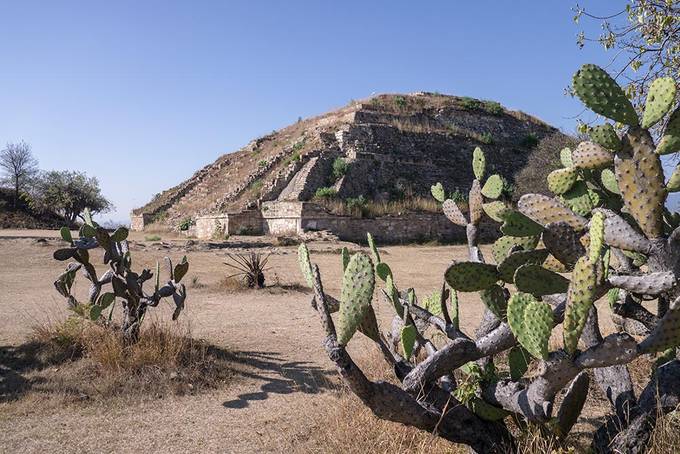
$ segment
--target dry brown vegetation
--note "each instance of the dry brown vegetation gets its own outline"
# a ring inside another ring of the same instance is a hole
[[[170,394],[181,395],[225,385],[231,376],[229,352],[193,338],[189,328],[149,321],[144,325],[138,343],[126,344],[119,330],[97,324],[74,314],[62,322],[35,326],[28,342],[7,353],[15,360],[6,364],[19,369],[26,367],[46,371],[23,382],[19,382],[5,390],[8,398],[17,398],[29,390],[46,395],[88,399],[161,397]]]

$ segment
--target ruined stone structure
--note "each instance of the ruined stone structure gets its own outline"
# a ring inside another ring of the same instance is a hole
[[[238,233],[289,235],[311,230],[330,230],[342,239],[353,240],[364,237],[367,230],[383,241],[406,241],[421,238],[463,239],[464,232],[451,225],[442,215],[430,213],[406,213],[374,219],[361,219],[332,215],[311,202],[318,188],[333,188],[339,200],[362,196],[368,200],[385,201],[410,196],[428,196],[430,186],[440,180],[448,190],[460,189],[466,191],[471,183],[469,165],[473,149],[479,145],[485,150],[488,168],[510,177],[531,164],[532,146],[546,136],[561,133],[535,118],[520,112],[509,111],[494,103],[428,93],[417,93],[409,95],[382,95],[358,102],[321,116],[301,121],[253,141],[241,150],[225,155],[196,173],[187,181],[158,195],[149,204],[132,212],[131,229],[140,231],[150,225],[174,229],[189,219],[194,221],[189,233],[201,238],[221,237]],[[333,164],[339,157],[347,164],[343,175],[333,171]]]

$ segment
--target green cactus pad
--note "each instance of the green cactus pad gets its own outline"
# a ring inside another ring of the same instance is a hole
[[[342,345],[346,345],[349,341],[367,313],[370,306],[374,289],[375,281],[373,265],[370,258],[366,255],[362,253],[357,253],[351,258],[343,277],[338,323],[338,342]]]
[[[596,143],[585,141],[586,142],[581,142],[573,152],[572,157],[575,167],[582,169],[598,169],[610,166],[613,162],[614,156],[611,152]]]
[[[522,213],[512,210],[505,214],[504,218],[504,222],[500,230],[504,235],[518,237],[533,237],[541,234],[543,227]]]
[[[601,182],[604,187],[610,192],[616,194],[620,194],[620,192],[617,181],[616,182],[616,177],[614,173],[611,169],[607,168],[602,170],[600,177]]]
[[[503,236],[496,240],[492,246],[492,254],[496,263],[501,263],[507,258],[510,251],[513,247],[517,246],[527,251],[535,249],[539,241],[540,237],[538,236],[523,237]]]
[[[479,180],[474,179],[471,188],[469,192],[469,197],[468,201],[469,211],[470,223],[474,225],[478,225],[481,219],[483,211],[482,207],[483,203],[483,199],[479,181]]]
[[[484,177],[486,164],[485,156],[481,148],[477,147],[473,150],[472,166],[474,175],[476,179],[481,181]]]
[[[641,353],[646,353],[661,352],[667,349],[680,346],[680,310],[676,308],[667,311],[660,321],[656,325],[652,332],[639,345],[639,349]]]
[[[461,262],[452,264],[446,271],[445,278],[450,287],[456,290],[466,292],[471,292],[480,291],[488,288],[495,284],[500,278],[494,265],[487,264],[476,262]]]
[[[603,252],[604,244],[605,215],[601,212],[595,212],[591,218],[589,233],[590,238],[589,253],[589,259],[592,264],[599,260]]]
[[[88,224],[83,224],[81,227],[80,231],[80,235],[81,237],[90,238],[94,238],[96,235],[96,229],[90,225]]]
[[[676,93],[676,85],[673,79],[669,77],[662,77],[653,81],[648,90],[641,126],[646,129],[651,127],[664,117],[673,105],[675,101]]]
[[[486,421],[494,422],[503,420],[507,416],[511,414],[503,409],[490,404],[479,397],[475,396],[468,401],[468,407],[480,418]]]
[[[566,147],[567,148],[563,148],[560,152],[560,160],[562,164],[565,168],[570,168],[574,166],[572,156],[572,151],[570,148]]]
[[[189,264],[185,255],[181,262],[177,264],[174,268],[173,276],[176,283],[179,283],[187,273],[189,268]]]
[[[467,220],[458,206],[453,200],[447,198],[442,205],[443,211],[446,217],[453,223],[457,225],[465,227],[467,224]]]
[[[494,174],[489,177],[482,188],[481,191],[484,196],[491,199],[497,199],[502,194],[503,188],[503,180],[500,175]]]
[[[392,275],[391,269],[390,268],[386,263],[382,262],[378,264],[377,264],[375,268],[376,273],[379,278],[383,281],[386,281],[388,275]]]
[[[570,190],[576,181],[577,173],[574,168],[565,168],[556,170],[547,175],[547,181],[549,190],[556,194],[562,194]]]
[[[562,195],[562,201],[576,214],[582,216],[589,214],[599,201],[599,197],[589,189],[584,181],[577,181],[571,189]]]
[[[678,107],[671,115],[667,123],[663,134],[656,149],[656,153],[663,155],[675,152],[680,151],[680,107]]]
[[[575,354],[580,337],[588,317],[589,310],[596,296],[596,289],[598,282],[596,265],[590,262],[588,258],[584,256],[579,259],[574,268],[568,292],[563,327],[563,337],[565,350],[570,354]]]
[[[371,251],[373,261],[376,265],[381,262],[380,255],[373,237],[371,233],[367,231],[367,242],[369,247]]]
[[[569,271],[569,268],[565,264],[561,262],[551,254],[544,262],[542,266],[546,269],[553,272],[558,273],[565,273]]]
[[[442,184],[439,182],[431,186],[431,193],[434,198],[441,203],[443,203],[446,198],[445,191]]]
[[[510,213],[513,210],[507,206],[504,202],[498,201],[492,201],[494,202],[484,203],[482,207],[484,212],[492,219],[498,222],[504,222],[505,215]]]
[[[666,190],[669,192],[676,192],[680,191],[680,166],[677,166],[666,184]]]
[[[305,243],[301,243],[298,249],[298,259],[301,272],[309,288],[313,288],[314,284],[314,280],[308,247]]]
[[[636,126],[639,124],[637,115],[632,105],[621,88],[609,74],[598,66],[590,64],[585,64],[573,75],[572,85],[575,92],[582,102],[594,112],[621,123],[631,126]]]
[[[565,394],[556,418],[555,431],[559,438],[564,438],[570,432],[575,423],[576,423],[586,401],[588,395],[590,380],[589,376],[587,372],[581,372],[571,383]]]
[[[553,256],[568,268],[572,268],[578,259],[585,254],[585,249],[579,240],[579,236],[571,225],[565,222],[555,222],[547,225],[542,237],[544,245],[550,252]]]
[[[65,226],[60,229],[60,235],[63,240],[69,243],[73,243],[73,240],[70,229]]]
[[[542,226],[561,221],[566,222],[577,231],[584,230],[587,224],[587,219],[576,214],[557,200],[540,194],[526,194],[521,197],[518,203],[518,207],[519,211]]]
[[[519,251],[512,253],[503,261],[498,266],[498,272],[500,276],[506,283],[514,283],[514,275],[516,271],[520,266],[529,264],[541,265],[550,253],[545,249],[538,249],[540,250],[526,251]]]
[[[358,327],[358,331],[360,332],[372,340],[376,342],[380,342],[380,336],[377,323],[377,319],[374,310],[372,306],[369,306],[366,314],[362,320]]]
[[[521,293],[514,294],[508,303],[508,323],[513,333],[521,345],[533,356],[540,359],[547,359],[548,355],[548,343],[552,329],[554,328],[554,319],[552,309],[548,304],[537,301],[532,295]]]
[[[404,353],[406,360],[410,360],[414,349],[417,333],[416,327],[413,325],[407,325],[401,328],[400,338],[402,349]]]
[[[531,361],[531,356],[525,349],[520,346],[515,346],[508,352],[508,364],[512,381],[518,381],[525,374],[528,369],[529,362]]]
[[[393,277],[390,273],[387,277],[385,281],[385,291],[396,312],[400,318],[403,317],[403,307],[400,301],[399,297],[399,293],[394,283]]]
[[[612,125],[607,123],[591,128],[589,134],[593,142],[611,151],[618,151],[621,147],[621,141]]]
[[[528,264],[518,267],[514,276],[514,283],[518,290],[525,293],[529,293],[537,297],[553,294],[566,292],[569,285],[569,280],[558,274],[536,264]]]
[[[490,287],[480,292],[480,297],[485,306],[500,320],[504,320],[506,316],[507,302],[504,290],[501,286],[495,284]]]
[[[77,250],[76,248],[62,248],[64,249],[59,249],[55,251],[54,250],[53,257],[54,259],[59,261],[63,261],[68,260],[75,257]]]
[[[129,230],[125,227],[121,227],[117,229],[116,229],[111,236],[111,241],[116,242],[120,242],[124,241],[128,238],[129,232]]]
[[[455,289],[451,289],[450,300],[450,304],[449,315],[451,319],[451,323],[457,331],[459,328],[459,300],[457,291]]]
[[[647,238],[632,227],[630,223],[614,212],[606,209],[599,208],[594,211],[599,212],[605,216],[604,223],[604,241],[607,245],[627,251],[635,251],[643,253],[647,253],[651,245]]]
[[[633,217],[645,235],[649,238],[659,238],[663,233],[663,211],[666,195],[662,166],[659,157],[654,151],[653,140],[648,131],[640,129],[631,129],[624,135],[622,152],[615,158],[615,171],[618,183],[626,209]]]
[[[341,251],[342,266],[343,272],[345,271],[350,260],[350,255],[349,251],[347,247],[343,247]],[[307,256],[309,256],[308,252],[307,251]],[[311,264],[310,266],[310,271],[311,269]],[[306,244],[305,247],[306,249]]]

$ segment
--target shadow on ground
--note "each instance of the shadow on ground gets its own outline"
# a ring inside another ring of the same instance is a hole
[[[236,362],[248,366],[245,370],[238,372],[244,377],[263,382],[257,391],[238,395],[236,399],[229,400],[223,403],[224,407],[234,409],[239,409],[248,407],[252,401],[259,401],[267,399],[271,394],[290,394],[298,392],[313,394],[328,390],[337,388],[337,384],[330,379],[336,375],[333,371],[321,368],[309,362],[303,361],[288,362],[280,353],[274,352],[239,352],[235,354]]]

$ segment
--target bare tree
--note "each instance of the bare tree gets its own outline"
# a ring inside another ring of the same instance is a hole
[[[28,183],[36,174],[38,170],[38,162],[33,156],[30,145],[23,141],[16,143],[8,143],[5,148],[0,153],[0,166],[3,170],[5,174],[4,181],[11,184],[14,190],[13,204],[15,209],[17,207],[21,191],[25,189]]]

